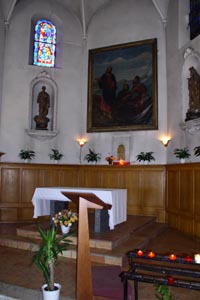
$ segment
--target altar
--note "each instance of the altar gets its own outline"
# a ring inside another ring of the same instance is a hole
[[[40,216],[50,215],[51,201],[71,201],[67,197],[62,194],[62,192],[72,192],[89,193],[93,193],[98,197],[104,202],[112,205],[112,209],[108,210],[109,220],[109,226],[110,230],[114,229],[115,225],[127,221],[127,189],[109,189],[87,188],[55,187],[43,187],[41,188],[36,188],[33,195],[32,200],[34,207],[34,213],[33,218],[36,218]]]

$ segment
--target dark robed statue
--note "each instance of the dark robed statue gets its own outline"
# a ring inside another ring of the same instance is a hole
[[[193,119],[200,118],[200,76],[197,72],[194,67],[190,67],[189,69],[190,73],[190,77],[188,78],[188,82],[189,100],[189,108],[186,114],[186,120],[184,121],[188,121]]]
[[[39,115],[35,116],[34,119],[36,123],[36,129],[41,130],[47,130],[47,126],[48,126],[49,119],[47,116],[49,111],[50,103],[50,97],[48,93],[46,91],[46,87],[44,86],[42,86],[42,91],[40,91],[38,95],[37,102],[39,106]]]

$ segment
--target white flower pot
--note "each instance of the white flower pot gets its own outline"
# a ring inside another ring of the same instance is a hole
[[[42,286],[42,290],[43,300],[59,300],[60,296],[61,285],[57,283],[53,284],[56,285],[54,286],[58,288],[57,289],[53,291],[48,291],[44,289],[47,287],[47,284],[45,284]]]
[[[63,234],[69,233],[70,227],[68,226],[61,225],[61,230]]]
[[[180,161],[183,165],[185,162],[185,158],[181,158]]]

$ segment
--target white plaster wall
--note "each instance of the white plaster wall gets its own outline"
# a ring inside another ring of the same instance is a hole
[[[156,163],[165,163],[166,157],[166,150],[159,141],[160,136],[167,133],[167,107],[166,84],[166,68],[165,45],[165,31],[159,15],[151,1],[145,0],[135,1],[131,0],[121,1],[116,0],[111,2],[110,5],[100,11],[91,22],[88,31],[88,42],[87,47],[90,49],[142,40],[154,38],[157,38],[158,48],[158,116],[159,130],[141,131],[117,132],[92,134],[88,134],[88,138],[93,143],[94,138],[98,136],[98,142],[99,146],[98,151],[102,153],[104,157],[110,152],[112,152],[112,138],[117,135],[122,136],[130,135],[130,139],[131,143],[130,148],[130,160],[135,163],[136,159],[136,155],[142,151],[153,151],[156,159]],[[87,72],[85,75],[85,88],[87,88]],[[86,114],[86,106],[85,108],[85,116]]]
[[[51,148],[58,148],[64,155],[66,162],[75,161],[79,150],[74,140],[80,129],[79,121],[81,110],[80,104],[81,78],[81,65],[82,61],[81,52],[81,28],[77,19],[62,7],[54,5],[53,1],[32,1],[28,0],[20,2],[15,11],[10,23],[7,39],[5,54],[5,66],[3,88],[3,96],[1,114],[2,121],[0,131],[1,150],[5,152],[4,160],[9,161],[19,161],[18,154],[21,148],[28,147],[36,151],[36,157],[35,162],[49,162],[48,154]],[[29,50],[31,18],[39,12],[40,16],[50,18],[58,27],[62,29],[59,41],[61,52],[61,67],[53,69],[46,68],[46,70],[57,84],[58,88],[58,119],[57,127],[59,131],[59,135],[52,139],[43,141],[28,136],[25,131],[29,125],[29,90],[31,81],[45,68],[29,65]]]
[[[198,141],[200,136],[198,132],[193,135],[181,129],[179,124],[185,121],[185,114],[188,108],[185,102],[188,95],[187,81],[186,76],[189,72],[184,68],[188,68],[184,64],[184,58],[185,48],[192,47],[195,51],[200,52],[199,38],[198,37],[192,41],[187,40],[189,35],[186,22],[184,20],[187,13],[188,1],[184,0],[181,4],[179,0],[170,0],[168,11],[167,36],[167,78],[168,86],[167,84],[168,96],[168,132],[172,135],[172,140],[167,149],[167,162],[169,163],[180,162],[173,154],[175,148],[179,148],[188,147],[192,155],[189,161],[197,161],[198,159],[193,156],[193,148],[199,144]]]
[[[7,153],[1,160],[8,161],[19,161],[18,154],[21,148],[28,147],[36,151],[36,158],[33,162],[49,162],[48,155],[51,148],[57,148],[64,154],[63,163],[79,163],[79,148],[75,140],[79,136],[85,136],[89,139],[83,150],[83,157],[90,146],[103,155],[100,163],[105,164],[104,156],[112,152],[112,136],[130,136],[130,158],[133,163],[139,151],[153,151],[157,163],[166,163],[166,150],[159,141],[160,136],[167,133],[167,100],[166,75],[165,31],[159,15],[151,1],[147,0],[119,0],[111,1],[109,6],[96,13],[89,25],[87,33],[88,41],[82,41],[80,25],[76,17],[63,8],[55,5],[53,1],[42,0],[22,0],[15,10],[11,20],[6,46],[5,64],[1,116],[2,121],[0,131],[1,150]],[[100,133],[86,133],[87,109],[87,79],[88,49],[142,40],[156,37],[158,41],[158,106],[159,130]],[[29,86],[32,80],[41,72],[41,68],[28,65],[31,18],[38,15],[51,18],[62,28],[61,37],[61,68],[47,70],[58,86],[58,108],[57,127],[60,135],[50,140],[38,140],[27,135],[25,131],[28,127],[29,105]]]
[[[1,5],[0,6],[0,112],[1,110],[2,94],[2,88],[3,74],[3,70],[4,54],[4,49],[5,39],[4,28],[4,24],[3,19],[4,21]],[[0,120],[0,125],[1,123],[1,118]],[[0,146],[1,147],[1,143]],[[1,148],[0,149],[1,152]]]

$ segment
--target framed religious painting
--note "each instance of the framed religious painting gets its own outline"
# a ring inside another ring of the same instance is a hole
[[[149,39],[147,40],[134,42],[89,50],[88,90],[87,125],[87,132],[127,131],[132,130],[156,130],[158,127],[158,110],[157,87],[157,39]]]

